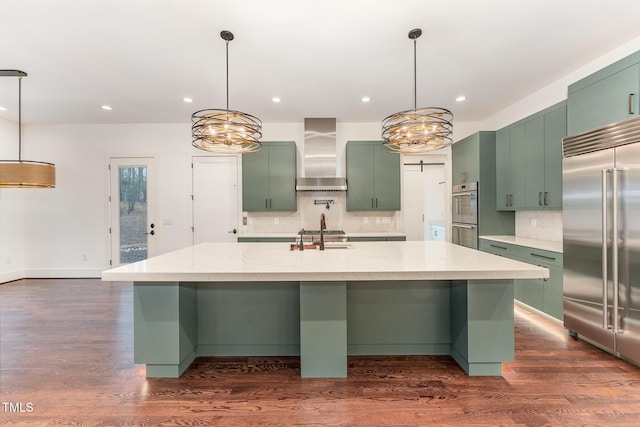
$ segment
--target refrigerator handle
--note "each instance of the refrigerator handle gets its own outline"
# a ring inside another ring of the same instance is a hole
[[[601,196],[602,204],[601,208],[602,222],[602,253],[601,257],[602,263],[602,303],[603,307],[602,314],[603,312],[602,328],[609,329],[608,312],[608,294],[607,290],[608,280],[608,267],[607,248],[608,244],[607,233],[607,178],[608,170],[604,169],[601,171],[602,175],[602,183]]]
[[[612,253],[612,261],[613,301],[613,311],[612,315],[613,319],[613,329],[614,333],[619,333],[619,318],[618,314],[619,304],[619,290],[618,267],[618,217],[618,174],[619,169],[613,168],[612,171]]]

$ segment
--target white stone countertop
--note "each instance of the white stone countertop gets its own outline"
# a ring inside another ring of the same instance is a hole
[[[348,244],[349,249],[339,249],[291,251],[289,243],[202,243],[135,263],[122,266],[103,272],[102,279],[106,281],[194,281],[251,281],[258,282],[281,281],[430,280],[446,280],[544,278],[550,276],[547,269],[441,241],[419,242],[356,242]]]
[[[563,253],[563,243],[559,242],[544,240],[508,235],[483,235],[479,237],[482,239],[522,246],[559,253]]]

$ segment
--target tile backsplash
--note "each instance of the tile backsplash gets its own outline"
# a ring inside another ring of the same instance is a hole
[[[346,212],[346,192],[299,192],[297,196],[299,209],[295,212],[246,212],[247,224],[242,226],[241,233],[257,233],[298,232],[301,228],[310,229],[319,229],[320,223],[320,214],[325,213],[327,229],[341,229],[347,232],[401,232],[402,222],[401,223],[402,212],[390,211],[366,212]]]
[[[516,236],[545,240],[557,242],[562,242],[563,234],[563,224],[562,211],[516,211],[515,220]]]

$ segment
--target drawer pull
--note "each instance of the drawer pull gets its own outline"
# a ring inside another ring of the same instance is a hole
[[[493,244],[490,244],[490,246],[496,248],[504,250],[506,250],[509,248]]]
[[[632,93],[631,92],[628,96],[628,113],[629,115],[633,115],[634,114],[633,107],[633,98],[634,94]]]
[[[534,253],[530,253],[530,255],[536,257],[545,259],[553,261],[557,260],[556,259],[555,257],[551,257]]]

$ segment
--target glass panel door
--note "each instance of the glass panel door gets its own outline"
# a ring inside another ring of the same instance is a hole
[[[111,266],[116,266],[144,260],[154,255],[155,239],[158,230],[154,221],[154,191],[152,191],[153,175],[153,158],[112,158],[110,162],[111,182],[110,206],[111,228]]]

